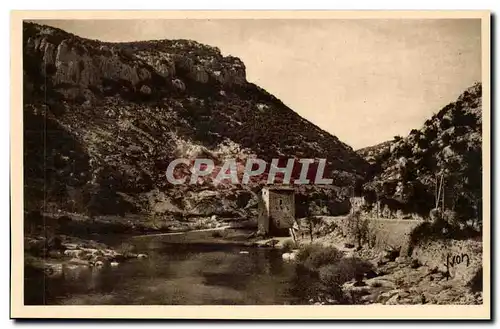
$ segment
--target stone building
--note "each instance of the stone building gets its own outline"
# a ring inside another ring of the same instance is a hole
[[[259,202],[258,229],[259,233],[274,236],[282,236],[289,235],[289,230],[293,225],[295,221],[295,197],[293,188],[273,186],[274,187],[264,187],[261,192],[261,196]]]

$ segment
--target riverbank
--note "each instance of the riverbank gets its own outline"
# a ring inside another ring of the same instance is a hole
[[[298,245],[289,237],[264,238],[257,236],[252,228],[225,226],[180,232],[150,232],[146,234],[141,230],[113,230],[105,235],[102,222],[94,222],[87,219],[77,220],[60,217],[43,220],[45,224],[25,233],[25,270],[43,272],[49,277],[61,276],[65,269],[84,268],[93,268],[97,270],[121,266],[133,260],[144,261],[150,252],[163,249],[168,245],[226,245],[230,248],[240,248],[243,255],[256,248],[279,249],[282,264],[295,263],[297,251],[309,247],[311,243],[326,250],[320,257],[313,261],[312,271],[301,271],[298,263],[297,285],[306,290],[309,297],[307,301],[311,304],[482,304],[481,267],[481,242],[465,240],[447,243],[429,241],[415,248],[410,255],[399,248],[373,248],[366,245],[357,245],[350,236],[343,231],[338,218],[320,218],[311,235],[298,233]],[[444,268],[440,261],[447,249],[453,256],[452,268]],[[466,253],[468,263],[455,264],[456,254],[463,258]],[[330,254],[339,252],[340,257],[332,258]],[[323,289],[325,285],[335,290]]]
[[[94,240],[59,234],[48,238],[42,235],[36,236],[27,236],[24,240],[24,258],[25,268],[35,271],[42,271],[48,276],[56,276],[61,275],[66,268],[72,269],[76,267],[90,267],[101,268],[117,266],[131,259],[144,259],[148,257],[146,252],[142,253],[137,250],[134,245],[124,242],[113,247],[101,242]]]
[[[263,240],[256,236],[255,229],[246,221],[232,223],[224,225],[220,222],[214,223],[215,219],[194,226],[203,229],[156,229],[146,220],[139,221],[134,218],[125,218],[113,216],[93,218],[76,214],[49,214],[31,213],[25,215],[24,260],[26,267],[36,271],[43,271],[48,275],[60,275],[64,268],[73,268],[78,266],[91,267],[102,267],[117,266],[131,259],[147,257],[148,250],[160,248],[169,243],[194,244],[218,244],[237,245],[247,247],[275,247],[283,238]]]

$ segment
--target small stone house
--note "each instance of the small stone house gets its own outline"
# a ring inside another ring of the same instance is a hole
[[[261,192],[261,196],[259,201],[258,228],[259,233],[274,236],[281,236],[289,234],[289,230],[293,225],[295,221],[295,197],[293,188],[287,187],[274,186],[272,187],[264,187]]]

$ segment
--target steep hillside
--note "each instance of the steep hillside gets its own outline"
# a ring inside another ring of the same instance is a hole
[[[481,84],[477,83],[468,89],[454,102],[447,105],[425,122],[421,129],[413,129],[407,137],[396,136],[394,140],[356,151],[371,164],[366,182],[363,187],[364,193],[372,200],[383,200],[389,207],[407,212],[414,212],[427,216],[437,203],[437,192],[442,178],[443,191],[440,196],[444,203],[445,209],[454,212],[453,218],[463,221],[481,218],[482,180],[482,109]]]
[[[133,213],[161,218],[161,223],[168,222],[169,217],[184,218],[216,215],[230,218],[250,216],[255,208],[255,197],[266,177],[248,186],[225,184],[216,187],[210,179],[191,185],[170,185],[164,172],[171,160],[178,158],[212,158],[219,167],[223,159],[233,157],[242,162],[249,157],[257,157],[268,161],[272,158],[327,158],[326,176],[334,179],[333,186],[297,188],[299,213],[309,213],[311,198],[322,204],[319,211],[325,213],[345,213],[347,190],[365,173],[366,162],[344,143],[301,117],[263,89],[246,81],[244,64],[236,57],[221,55],[219,49],[188,40],[167,40],[121,43],[107,43],[81,38],[51,27],[25,23],[23,33],[24,55],[24,157],[26,210],[40,209],[46,212],[65,211],[95,216]]]

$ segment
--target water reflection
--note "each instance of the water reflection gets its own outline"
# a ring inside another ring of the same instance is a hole
[[[215,304],[280,304],[294,304],[307,302],[307,297],[297,286],[303,286],[304,282],[298,279],[295,267],[291,264],[283,262],[280,252],[276,250],[256,249],[223,245],[187,245],[173,244],[150,250],[148,259],[128,261],[116,267],[95,268],[81,267],[65,267],[61,276],[48,277],[42,273],[27,269],[25,283],[25,304],[126,304],[167,305],[179,304],[190,305]],[[245,250],[249,253],[239,253]]]

